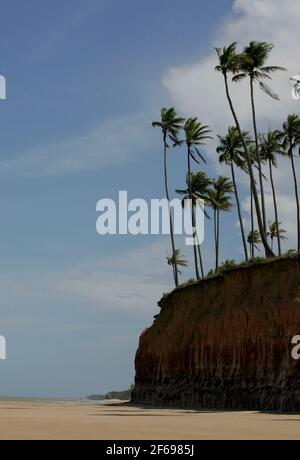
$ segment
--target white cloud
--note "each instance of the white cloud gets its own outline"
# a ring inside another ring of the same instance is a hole
[[[79,136],[50,145],[43,145],[34,149],[30,152],[25,152],[12,158],[4,159],[0,161],[0,174],[13,174],[31,176],[53,175],[78,172],[92,170],[99,167],[103,168],[117,164],[121,164],[132,160],[139,154],[141,143],[146,141],[149,134],[148,120],[140,114],[136,114],[113,120],[104,123],[90,131]]]
[[[169,241],[163,239],[153,244],[139,249],[133,249],[119,256],[107,257],[87,266],[82,266],[60,274],[58,279],[54,280],[53,289],[78,298],[98,304],[100,309],[112,308],[112,309],[148,311],[156,307],[157,300],[161,297],[162,293],[170,291],[172,286],[171,270],[168,270],[165,258],[169,248]]]
[[[209,54],[192,65],[172,68],[164,78],[163,83],[170,93],[178,107],[185,112],[197,115],[204,122],[209,122],[215,132],[222,132],[232,120],[226,102],[222,78],[214,69],[217,62],[214,46],[222,46],[227,45],[233,41],[238,41],[241,47],[252,39],[266,40],[275,44],[270,62],[287,68],[288,72],[280,72],[275,75],[271,85],[280,96],[281,101],[277,103],[257,89],[257,110],[259,117],[263,122],[262,129],[267,129],[269,124],[282,123],[283,114],[296,111],[299,107],[299,103],[291,99],[289,76],[299,71],[298,30],[300,19],[300,10],[298,0],[287,0],[283,1],[271,0],[235,0],[233,7],[233,13],[220,28],[212,45]],[[244,126],[251,127],[251,121],[249,114],[249,94],[247,82],[232,86],[232,92],[238,110],[239,116]]]
[[[157,302],[163,294],[172,291],[174,287],[171,267],[167,266],[166,256],[171,254],[170,238],[166,236],[159,236],[155,242],[138,248],[134,248],[110,257],[105,257],[93,262],[89,261],[86,265],[81,263],[76,267],[65,271],[53,276],[51,282],[51,291],[78,299],[85,303],[89,301],[96,305],[100,310],[110,309],[118,311],[134,311],[149,315],[149,311],[157,311]],[[180,268],[182,272],[179,278],[180,283],[195,277],[192,247],[184,245],[185,237],[176,235],[176,246],[181,248],[183,257],[189,260],[189,266]],[[202,248],[206,271],[214,264],[214,254],[208,245],[204,244]],[[222,252],[227,254],[226,249],[222,248]]]
[[[200,121],[210,125],[215,134],[222,134],[227,130],[227,126],[233,122],[226,100],[222,78],[214,69],[217,62],[214,46],[221,47],[235,41],[239,42],[239,47],[243,46],[253,39],[266,41],[276,45],[270,57],[270,64],[284,66],[288,71],[275,74],[270,85],[275,92],[280,96],[280,102],[276,102],[266,95],[257,87],[256,92],[256,102],[259,130],[264,132],[270,128],[280,128],[284,120],[289,113],[298,113],[300,108],[299,102],[292,99],[289,77],[300,70],[298,34],[300,19],[299,0],[234,0],[232,12],[223,22],[214,35],[216,37],[207,54],[192,65],[171,68],[163,79],[163,83],[169,92],[177,109],[189,115],[198,116]],[[278,192],[278,199],[281,212],[280,218],[284,227],[289,229],[293,239],[295,226],[293,185],[289,161],[284,160],[276,172],[275,176]],[[243,129],[252,129],[251,111],[248,86],[250,84],[246,81],[241,84],[230,85],[233,98]],[[211,142],[208,148],[208,152],[218,174],[220,170],[215,152],[215,142]],[[269,195],[267,200],[271,215],[272,209],[271,202],[270,187],[267,183],[266,188]],[[246,185],[245,179],[239,174],[239,180]]]
[[[54,271],[44,268],[35,268],[25,272],[24,269],[2,272],[0,279],[0,291],[3,305],[1,310],[8,314],[13,311],[23,319],[24,305],[30,306],[25,310],[30,322],[34,321],[37,315],[45,314],[51,304],[51,312],[56,312],[53,318],[61,311],[61,305],[67,305],[64,311],[73,307],[82,310],[82,304],[87,311],[98,311],[103,312],[107,310],[125,312],[133,312],[149,318],[152,312],[157,312],[157,302],[164,292],[170,292],[173,288],[172,272],[166,261],[166,255],[170,253],[170,242],[168,237],[160,237],[157,241],[137,249],[130,249],[124,250],[118,255],[108,256],[86,262],[79,262],[75,266],[64,269],[58,269]],[[184,269],[184,279],[189,277],[189,269]]]

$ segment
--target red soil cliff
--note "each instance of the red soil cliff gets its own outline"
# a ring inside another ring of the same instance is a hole
[[[200,283],[177,289],[160,301],[161,312],[152,325],[141,335],[135,363],[136,367],[136,379],[132,400],[137,403],[209,408],[260,409],[285,410],[300,411],[300,360],[292,360],[291,353],[293,346],[291,342],[292,337],[300,334],[300,258],[296,257],[279,259],[255,266],[235,268],[222,274],[218,277],[205,280]]]

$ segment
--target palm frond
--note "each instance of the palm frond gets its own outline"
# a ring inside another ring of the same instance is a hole
[[[263,82],[259,82],[259,85],[261,89],[262,90],[268,95],[275,100],[279,101],[280,99],[278,95],[272,91],[273,90],[264,83]]]
[[[266,67],[261,67],[261,69],[260,70],[265,73],[273,73],[277,71],[287,71],[287,69],[283,67],[279,66],[264,66]]]
[[[196,152],[201,159],[205,164],[207,163],[206,160],[197,147],[195,146],[194,148]]]
[[[194,155],[192,151],[190,151],[190,155],[194,161],[198,164],[200,164],[200,162]]]
[[[238,74],[232,77],[232,81],[235,82],[239,82],[246,78],[247,76],[247,74],[245,73],[242,73]]]

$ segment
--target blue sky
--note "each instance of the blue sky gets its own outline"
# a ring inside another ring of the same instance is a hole
[[[0,72],[7,78],[7,101],[0,101],[1,134],[0,179],[1,233],[0,245],[1,263],[0,270],[1,314],[0,331],[7,339],[7,360],[0,362],[0,394],[16,396],[73,397],[127,387],[133,380],[133,360],[140,332],[151,323],[161,293],[170,287],[170,274],[164,260],[168,246],[168,239],[149,237],[100,237],[95,233],[96,203],[100,198],[117,196],[118,190],[128,190],[129,197],[163,197],[160,135],[150,127],[152,119],[157,117],[161,106],[177,103],[182,110],[176,77],[210,54],[215,40],[235,17],[248,12],[231,11],[233,1],[165,0],[143,2],[136,0],[97,0],[29,1],[3,0],[0,48]],[[226,216],[223,221],[226,245],[221,256],[241,255],[234,221]],[[185,165],[183,152],[174,152],[170,167],[171,189],[183,185]],[[208,228],[208,244],[204,249],[208,261],[213,260]],[[198,106],[202,122],[206,122],[200,100]],[[227,105],[222,100],[219,111],[227,113]],[[208,165],[207,172],[216,174],[214,165]],[[170,77],[170,69],[179,71]]]

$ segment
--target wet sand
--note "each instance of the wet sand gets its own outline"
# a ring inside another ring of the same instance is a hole
[[[141,408],[122,404],[113,406],[92,404],[37,402],[26,402],[0,401],[0,440],[17,439],[27,440],[32,439],[73,439],[136,440],[149,439],[153,440],[226,439],[300,439],[300,414],[278,414],[242,411],[238,412],[209,412],[185,410]]]

